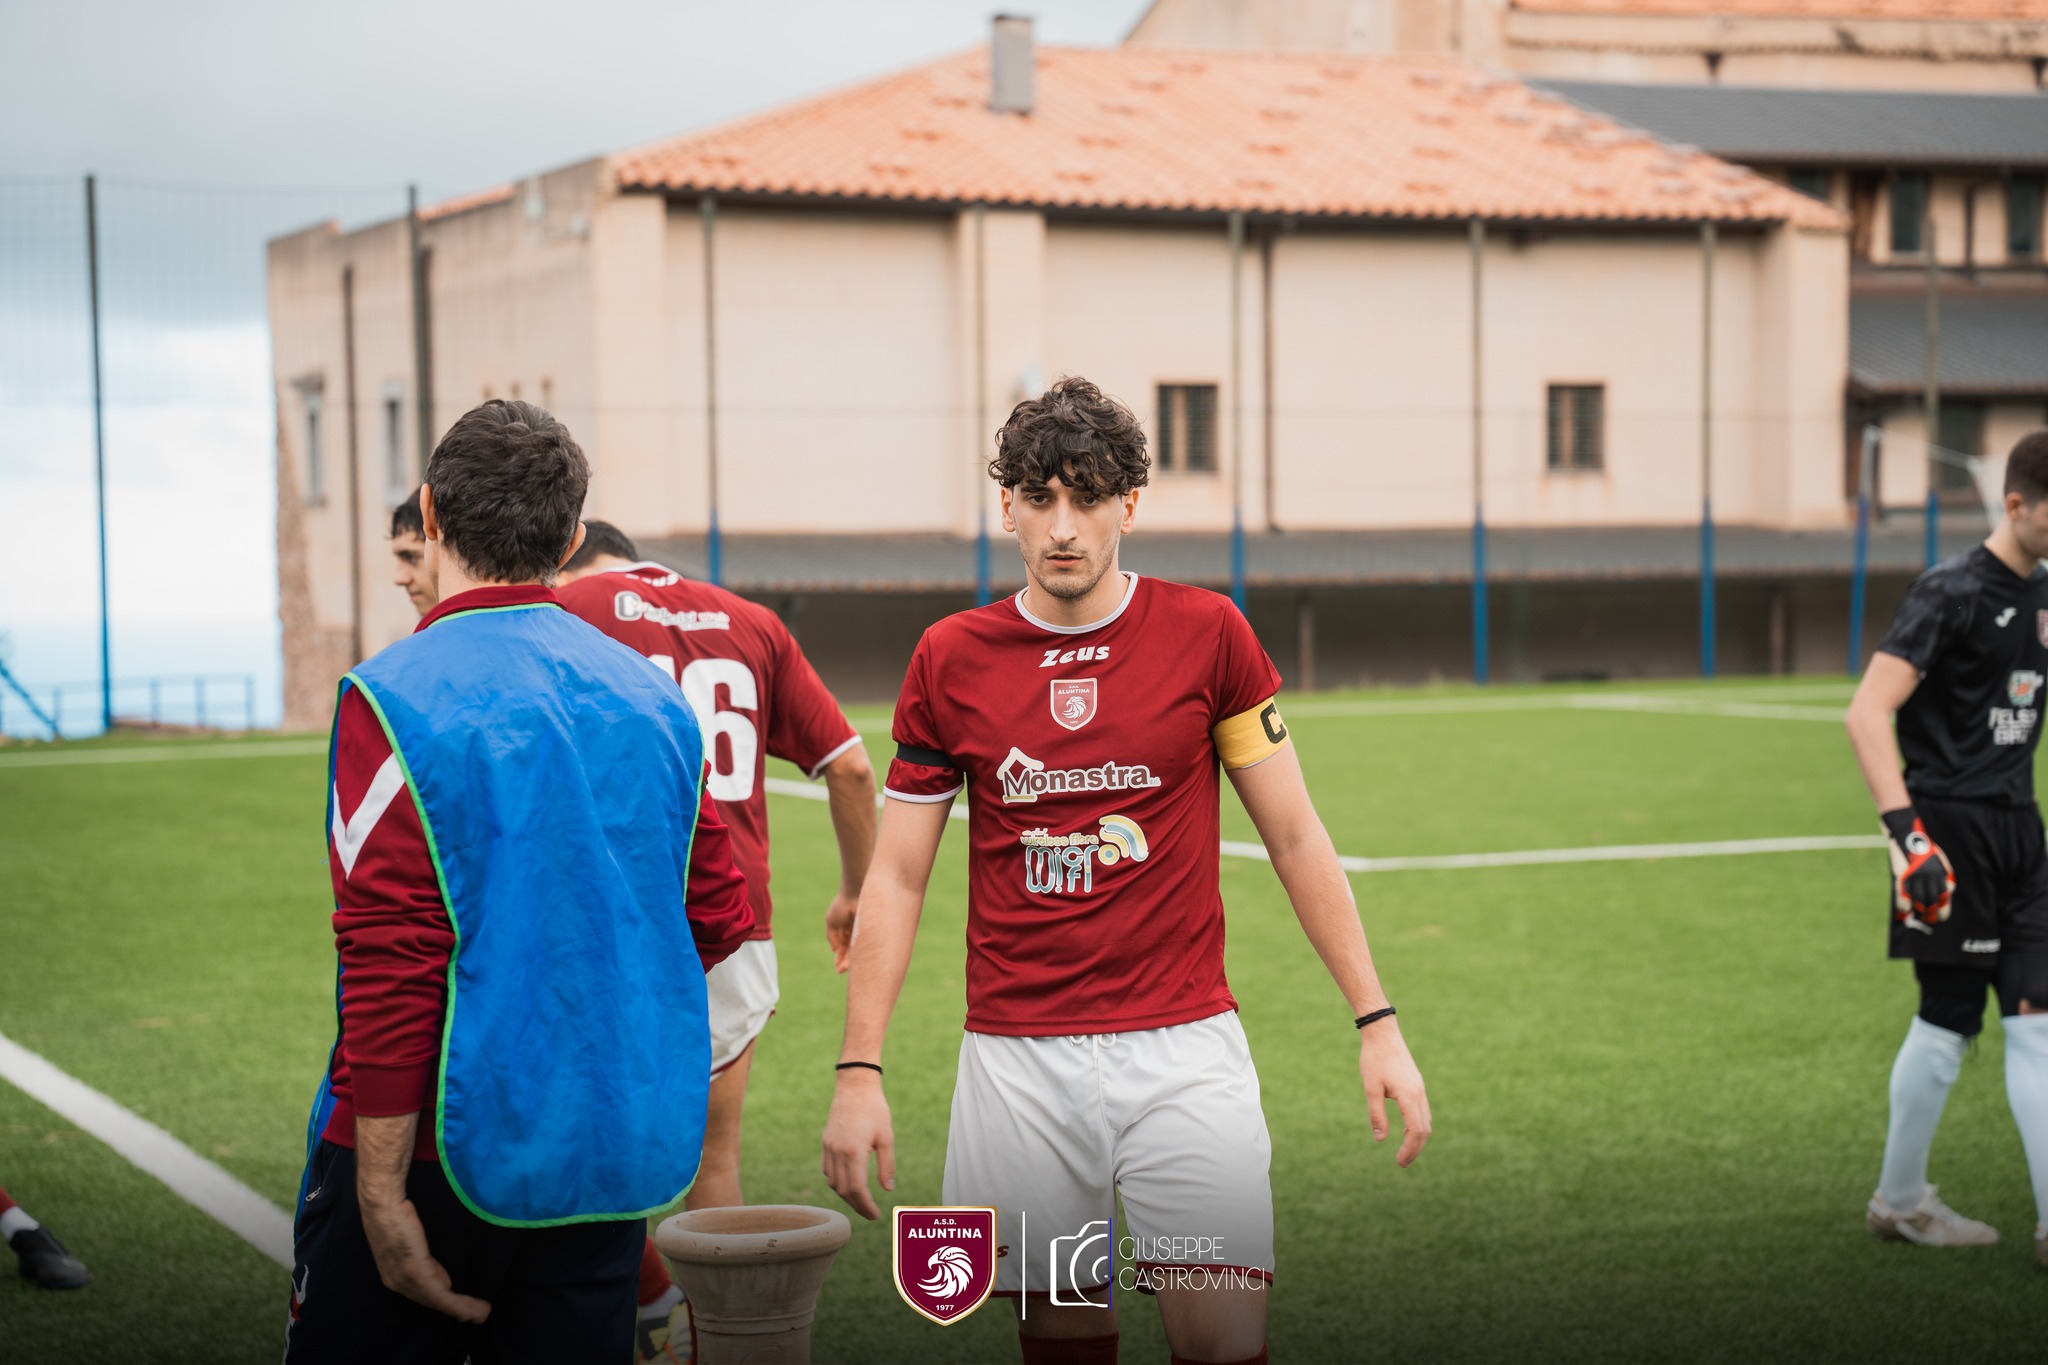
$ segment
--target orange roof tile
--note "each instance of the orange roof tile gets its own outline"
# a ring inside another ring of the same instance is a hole
[[[418,216],[422,222],[435,220],[508,201],[514,196],[515,188],[510,183],[453,197],[419,209]]]
[[[1542,12],[1614,15],[1698,16],[1929,21],[2048,21],[2048,0],[1511,0],[1514,8]]]
[[[1035,110],[1028,117],[989,111],[987,49],[969,51],[875,81],[614,157],[621,187],[685,192],[1166,211],[1225,211],[1397,219],[1794,222],[1820,228],[1846,222],[1829,207],[1689,148],[1672,148],[1512,79],[1450,58],[1301,53],[1039,48]]]

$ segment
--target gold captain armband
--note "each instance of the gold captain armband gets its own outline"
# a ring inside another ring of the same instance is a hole
[[[1254,765],[1274,755],[1290,743],[1288,731],[1277,710],[1277,698],[1272,698],[1251,709],[1226,719],[1212,728],[1212,739],[1225,769],[1239,769]]]

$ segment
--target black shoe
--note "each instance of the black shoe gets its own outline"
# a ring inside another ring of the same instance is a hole
[[[21,1278],[33,1281],[44,1289],[65,1290],[85,1287],[91,1280],[90,1272],[47,1229],[40,1227],[17,1232],[8,1242],[20,1260],[19,1273]]]

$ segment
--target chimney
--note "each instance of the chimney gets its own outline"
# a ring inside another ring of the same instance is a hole
[[[1034,101],[1035,65],[1032,17],[998,13],[994,18],[991,51],[990,110],[997,112],[1031,113]]]

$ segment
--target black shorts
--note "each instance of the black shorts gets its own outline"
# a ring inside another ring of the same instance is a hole
[[[295,1225],[295,1252],[285,1342],[286,1365],[315,1362],[440,1365],[497,1365],[501,1362],[630,1361],[634,1354],[638,1271],[647,1228],[639,1218],[536,1228],[509,1228],[486,1222],[462,1204],[436,1161],[414,1161],[406,1185],[434,1257],[449,1273],[455,1290],[490,1302],[492,1312],[482,1325],[465,1325],[407,1299],[382,1285],[365,1236],[357,1201],[355,1151],[323,1140],[314,1151]]]
[[[1912,803],[1930,836],[1948,858],[1956,882],[1949,919],[1934,925],[1890,911],[1890,956],[1923,962],[1994,968],[2001,952],[2048,952],[2048,844],[2038,806],[1949,800],[1915,795]]]

